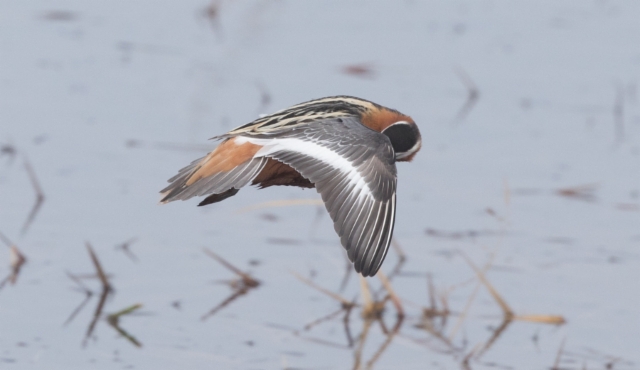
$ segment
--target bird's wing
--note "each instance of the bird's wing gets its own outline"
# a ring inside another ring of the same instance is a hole
[[[394,225],[396,200],[396,172],[394,151],[387,137],[364,126],[354,117],[344,117],[319,120],[294,129],[282,131],[268,135],[254,136],[237,136],[236,140],[245,141],[262,146],[254,157],[269,157],[289,165],[313,183],[320,194],[334,223],[334,227],[356,270],[366,276],[373,276],[378,271],[387,252],[391,239]]]
[[[177,175],[168,180],[171,184],[161,191],[162,198],[160,203],[165,203],[176,200],[186,200],[196,196],[211,195],[198,205],[204,205],[220,201],[236,194],[238,190],[247,184],[260,172],[267,162],[267,158],[252,158],[226,171],[209,171],[203,170],[204,175],[191,183],[194,174],[197,174],[210,159],[212,152],[209,155],[192,162],[190,165],[180,170]]]

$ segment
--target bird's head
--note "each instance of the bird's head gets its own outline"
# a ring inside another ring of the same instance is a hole
[[[421,136],[417,126],[413,121],[399,121],[390,125],[381,132],[388,137],[395,152],[396,161],[411,161],[415,155],[421,148]]]

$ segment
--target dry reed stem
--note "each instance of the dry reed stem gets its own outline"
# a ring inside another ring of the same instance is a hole
[[[358,64],[347,65],[341,68],[342,73],[361,78],[371,79],[375,78],[376,73],[374,64],[370,63],[362,63]]]
[[[332,319],[337,316],[341,313],[344,312],[345,308],[341,306],[341,308],[327,315],[321,317],[305,325],[303,328],[304,331],[308,331],[315,326]]]
[[[90,300],[94,293],[84,285],[78,277],[66,271],[67,276],[79,286],[81,291],[85,294],[85,298],[77,308],[72,312],[68,318],[63,324],[64,327],[71,322],[82,309]]]
[[[498,338],[514,320],[518,319],[524,321],[543,323],[550,323],[559,324],[564,323],[564,318],[560,316],[544,315],[528,315],[516,316],[514,312],[485,276],[485,271],[479,269],[464,253],[463,256],[467,262],[475,272],[482,285],[486,287],[490,294],[503,311],[503,320],[499,327],[495,331],[476,356],[479,357],[489,349]]]
[[[403,261],[407,258],[406,254],[403,249],[399,243],[395,238],[392,238],[391,240],[391,244],[394,249],[395,249],[399,256],[399,259]]]
[[[121,335],[131,343],[137,347],[142,347],[142,345],[136,338],[119,326],[119,320],[121,316],[130,314],[135,311],[141,308],[143,304],[135,304],[115,313],[107,315],[107,321],[109,325],[113,328]]]
[[[300,339],[314,343],[323,345],[335,348],[343,349],[347,349],[351,347],[350,346],[346,346],[343,344],[337,343],[322,339],[318,338],[303,336],[299,333],[295,331],[291,333]]]
[[[352,307],[346,307],[345,310],[345,315],[343,318],[343,325],[349,348],[353,347],[354,341],[350,328],[349,324],[350,316],[354,306],[350,306]]]
[[[353,306],[346,307],[344,306],[340,308],[340,309],[322,317],[306,325],[303,329],[304,331],[308,331],[314,326],[322,323],[331,319],[335,317],[340,313],[344,312],[343,321],[346,337],[348,342],[347,346],[328,341],[315,338],[305,337],[302,336],[298,330],[291,331],[294,335],[306,340],[313,341],[321,344],[328,345],[335,347],[344,348],[351,348],[354,342],[351,335],[349,327],[349,319]]]
[[[372,321],[370,320],[365,320],[363,330],[359,337],[358,344],[354,352],[354,365],[353,370],[361,370],[362,355],[362,351],[367,338]]]
[[[88,327],[84,338],[82,344],[84,348],[87,344],[89,339],[93,333],[95,329],[97,322],[100,317],[110,290],[103,289],[101,293],[99,301],[94,312],[93,318],[90,322]]]
[[[204,253],[217,261],[225,267],[240,277],[244,281],[249,282],[253,282],[252,285],[258,285],[259,283],[248,274],[242,271],[212,251],[207,248],[203,248]]]
[[[116,246],[116,249],[118,249],[122,250],[125,255],[134,262],[139,262],[139,260],[135,254],[131,251],[130,246],[137,241],[138,237],[133,237],[120,244]]]
[[[108,281],[108,279],[92,247],[89,242],[86,242],[86,246],[90,255],[90,256],[102,285],[103,289],[107,290],[111,290],[112,288]]]
[[[258,109],[258,114],[263,113],[270,104],[272,100],[271,94],[269,92],[266,86],[259,82],[256,82],[256,86],[259,91],[260,95],[260,105]]]
[[[515,320],[535,323],[539,323],[555,325],[561,325],[567,323],[564,317],[560,315],[516,315],[513,319]]]
[[[220,303],[214,307],[205,314],[201,316],[201,321],[204,321],[215,314],[235,300],[239,297],[247,293],[251,288],[251,287],[244,286],[235,290],[233,293]]]
[[[505,317],[511,319],[515,316],[513,311],[489,281],[486,277],[484,272],[477,268],[469,258],[464,254],[462,255],[466,261],[474,271],[478,278],[487,289],[496,302],[501,308]]]
[[[10,252],[11,268],[10,281],[12,285],[15,284],[20,273],[21,268],[25,264],[27,260],[25,257],[15,245],[11,247]]]
[[[566,338],[565,336],[562,341],[559,348],[555,359],[554,364],[551,368],[551,370],[560,370],[560,367],[559,367],[562,356],[564,349]]]
[[[457,124],[463,121],[468,115],[474,107],[479,99],[480,95],[480,92],[477,86],[467,73],[460,67],[455,67],[454,72],[459,78],[467,89],[467,98],[462,106],[459,110],[454,119],[453,123]]]
[[[359,275],[360,279],[361,291],[361,296],[363,301],[363,305],[361,313],[361,317],[366,321],[374,321],[376,320],[380,322],[383,331],[386,335],[387,331],[384,322],[380,320],[382,316],[383,311],[389,296],[386,296],[382,301],[378,301],[374,300],[371,291],[367,282],[365,278]]]
[[[470,361],[476,353],[478,351],[480,344],[478,343],[473,347],[463,359],[461,363],[462,368],[465,370],[471,370],[470,364],[469,366]]]
[[[581,200],[590,202],[596,199],[594,193],[598,188],[600,184],[584,184],[586,185],[581,185],[570,187],[556,189],[555,192],[557,195],[569,198]]]
[[[34,220],[45,199],[45,197],[36,175],[30,163],[25,156],[24,162],[24,166],[26,170],[36,195],[36,201],[31,210],[22,228],[22,234],[24,234],[27,230]]]
[[[15,158],[17,153],[17,150],[15,146],[11,143],[6,143],[8,144],[0,144],[0,157],[2,157],[6,155],[8,158],[8,164],[11,164]]]
[[[363,276],[359,275],[357,276],[359,276],[361,291],[361,295],[363,302],[363,312],[367,312],[371,310],[373,306],[373,301],[371,293],[368,284],[366,280]]]
[[[404,310],[401,302],[399,297],[397,296],[385,274],[381,270],[377,274],[383,286],[388,293],[391,301],[396,309],[398,317],[404,317]]]
[[[352,264],[347,255],[345,250],[343,254],[345,261],[345,273],[342,279],[339,289],[340,292],[343,292],[347,285],[353,270]]]
[[[436,309],[435,292],[435,288],[433,284],[432,274],[427,274],[427,288],[429,299],[430,307],[435,310]]]
[[[330,297],[338,301],[345,307],[351,307],[355,306],[354,302],[350,301],[336,293],[330,291],[317,285],[309,279],[305,278],[294,271],[289,271],[292,275],[302,282],[313,288]]]
[[[391,342],[399,332],[403,322],[405,316],[398,316],[396,323],[392,331],[386,335],[385,341],[383,343],[379,348],[373,355],[366,365],[366,369],[372,369],[374,365],[379,359],[384,352],[389,346]]]
[[[10,248],[15,245],[11,240],[2,233],[0,231],[0,240],[9,248]]]
[[[509,225],[510,214],[511,190],[507,179],[505,178],[503,182],[503,197],[506,208],[505,222],[502,222],[502,228],[499,239],[496,246],[490,254],[489,259],[482,270],[483,274],[490,268],[496,255],[498,250],[502,244],[506,230]],[[452,341],[466,319],[473,303],[480,289],[481,283],[478,283],[474,289],[456,323],[450,333],[449,340]],[[470,260],[464,255],[462,256],[469,262]]]
[[[247,293],[252,289],[256,288],[260,285],[260,281],[256,280],[248,274],[242,271],[212,251],[203,247],[203,251],[209,256],[240,277],[240,280],[232,280],[229,284],[233,290],[233,293],[228,297],[201,317],[202,322],[203,321],[215,314],[220,310],[225,307],[239,297]]]
[[[214,32],[220,38],[222,38],[222,29],[220,23],[219,14],[220,16],[221,0],[212,0],[203,10],[203,17],[207,18]]]
[[[472,293],[467,301],[463,310],[460,314],[456,323],[452,329],[449,335],[449,341],[452,341],[466,319],[470,310],[471,306],[477,295],[481,286],[480,281],[475,287]],[[495,258],[495,253],[492,253],[489,260],[484,267],[483,271],[487,271],[491,267],[494,256]]]
[[[95,329],[98,320],[101,316],[107,297],[113,290],[112,286],[109,284],[108,279],[100,263],[98,258],[89,242],[86,242],[86,246],[90,255],[92,261],[96,269],[96,273],[100,280],[102,288],[98,304],[95,309],[93,317],[88,327],[82,343],[83,347],[87,344],[90,337]]]
[[[420,323],[415,326],[419,328],[423,329],[432,335],[443,343],[449,348],[453,350],[454,347],[450,340],[444,335],[443,331],[446,326],[448,316],[451,314],[448,308],[448,304],[445,293],[439,298],[443,308],[438,310],[435,293],[435,289],[430,275],[427,275],[428,291],[430,306],[422,309],[422,314]],[[439,328],[436,327],[435,318],[441,317]]]
[[[481,350],[474,355],[479,359],[484,353],[488,351],[501,335],[513,321],[513,318],[504,316],[502,321],[498,327],[494,330],[491,336],[485,343]]]
[[[9,274],[0,282],[0,290],[5,286],[7,282],[11,283],[13,285],[16,283],[22,267],[27,262],[26,258],[12,241],[7,237],[4,234],[0,233],[0,240],[9,248],[10,258],[10,266],[11,270]]]
[[[458,331],[462,326],[463,323],[466,319],[471,306],[476,296],[479,291],[481,284],[477,284],[474,289],[472,293],[466,303],[464,308],[458,317],[458,319],[453,327],[450,332],[448,338],[449,341],[453,341]]]

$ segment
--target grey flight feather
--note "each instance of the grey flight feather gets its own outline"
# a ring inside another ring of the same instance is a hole
[[[366,276],[375,275],[387,253],[394,227],[397,174],[395,164],[395,155],[389,139],[384,135],[365,127],[356,118],[344,117],[317,121],[295,129],[253,136],[264,139],[282,139],[291,138],[313,143],[333,151],[349,161],[366,184],[358,184],[348,173],[318,158],[287,149],[284,143],[281,149],[265,155],[289,165],[314,184],[321,196],[334,223],[334,227],[356,270]]]

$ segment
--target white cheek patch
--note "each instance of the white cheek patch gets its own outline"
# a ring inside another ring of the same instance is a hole
[[[341,156],[330,149],[313,142],[292,138],[283,138],[263,139],[238,136],[235,140],[236,144],[240,145],[249,142],[263,147],[253,157],[268,157],[275,152],[284,151],[299,153],[303,155],[311,157],[343,173],[347,174],[349,181],[354,186],[354,190],[362,189],[367,195],[371,195],[371,190],[360,173],[347,158]]]

